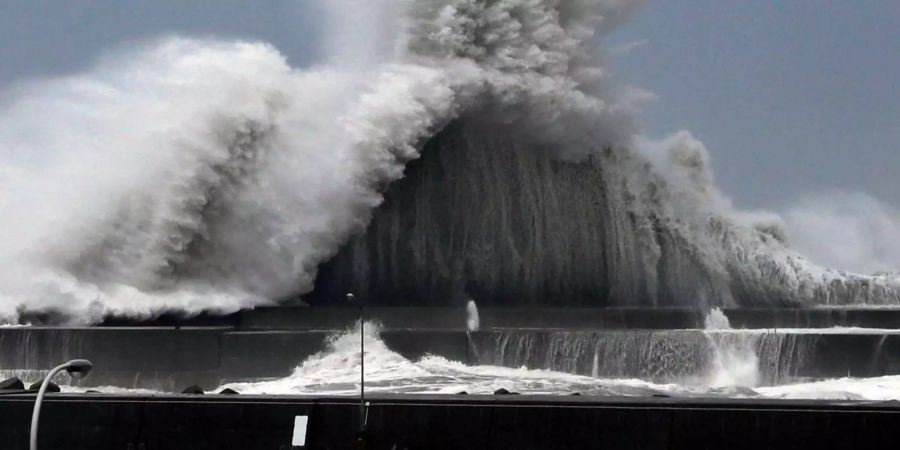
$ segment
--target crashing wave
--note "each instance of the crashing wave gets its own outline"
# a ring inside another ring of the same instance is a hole
[[[786,248],[777,225],[748,223],[713,186],[705,148],[684,132],[660,143],[636,139],[630,120],[638,90],[616,95],[606,84],[606,71],[597,41],[641,2],[526,0],[378,1],[377,5],[404,26],[388,37],[396,50],[363,66],[339,63],[301,70],[290,67],[276,50],[267,44],[169,38],[107,56],[86,74],[33,83],[5,96],[0,108],[0,209],[5,237],[0,244],[0,260],[7,269],[0,276],[0,315],[12,320],[23,310],[56,310],[88,322],[110,312],[144,316],[167,310],[227,310],[285,299],[312,291],[319,266],[376,216],[372,229],[381,229],[383,194],[422,152],[455,152],[454,146],[436,138],[472,124],[480,142],[469,142],[469,157],[490,160],[499,177],[540,187],[509,192],[553,194],[543,198],[510,198],[498,211],[524,210],[534,222],[514,224],[525,239],[541,227],[553,238],[574,231],[568,238],[539,241],[559,248],[531,248],[531,255],[513,251],[513,274],[488,267],[506,253],[491,254],[489,241],[475,242],[461,251],[465,258],[420,267],[446,271],[485,304],[500,302],[495,292],[476,292],[481,287],[540,280],[528,303],[552,302],[557,293],[591,304],[665,304],[898,303],[900,288],[894,278],[857,276],[817,268]],[[346,2],[326,2],[336,29],[348,31]],[[536,209],[562,206],[579,207],[582,222],[565,223],[572,211],[561,210],[557,220]],[[604,268],[598,283],[584,285],[565,274],[572,268],[578,277],[590,277],[592,265]],[[549,179],[518,179],[524,169]],[[354,36],[363,46],[368,36]]]

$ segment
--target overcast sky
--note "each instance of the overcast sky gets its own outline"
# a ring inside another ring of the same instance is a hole
[[[618,76],[656,93],[660,98],[641,115],[646,131],[659,135],[684,127],[705,143],[713,156],[717,182],[744,207],[780,208],[795,197],[828,189],[863,191],[900,207],[900,1],[862,1],[788,0],[782,1],[654,0],[614,36],[615,45],[638,44],[615,61]]]
[[[733,0],[652,0],[633,20],[611,36],[611,47],[632,47],[618,55],[614,68],[618,80],[632,83],[656,93],[660,100],[647,107],[641,119],[648,134],[658,137],[679,129],[688,129],[706,144],[712,154],[718,182],[742,207],[779,209],[798,196],[828,188],[866,192],[889,204],[900,205],[900,44],[900,1],[796,0],[772,2]],[[301,0],[260,1],[214,0],[175,1],[69,0],[47,1],[4,0],[0,7],[0,89],[22,79],[67,73],[85,68],[102,49],[166,33],[254,38],[271,42],[297,66],[317,59],[314,42],[322,19]]]

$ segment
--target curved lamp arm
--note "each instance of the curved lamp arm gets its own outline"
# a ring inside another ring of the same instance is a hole
[[[37,394],[33,410],[30,434],[30,450],[37,450],[37,437],[39,418],[42,401],[49,384],[54,376],[61,371],[66,370],[74,378],[79,379],[84,377],[91,370],[92,365],[89,361],[82,359],[75,359],[67,362],[52,369],[44,379]]]

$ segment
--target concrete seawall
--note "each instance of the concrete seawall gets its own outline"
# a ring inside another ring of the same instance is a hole
[[[0,373],[3,377],[15,375],[34,381],[53,365],[71,358],[84,357],[92,360],[97,366],[85,386],[110,385],[175,392],[194,383],[209,388],[231,381],[284,377],[308,357],[325,349],[325,340],[332,331],[320,330],[235,331],[229,327],[206,328],[0,328]],[[590,331],[576,332],[530,329],[496,329],[470,333],[460,330],[416,330],[386,329],[381,335],[387,347],[414,361],[428,353],[472,364],[523,365],[571,372],[592,374],[581,360],[590,361],[595,353],[594,347],[625,337],[630,345],[665,340],[693,348],[705,348],[710,344],[703,331]],[[761,348],[773,356],[764,363],[777,365],[768,369],[778,376],[771,381],[784,381],[784,377],[861,377],[900,374],[900,334],[785,334],[767,340]],[[555,366],[553,347],[560,346],[580,348],[583,354],[567,354],[564,368]],[[523,338],[520,348],[513,348],[509,335]],[[498,352],[523,354],[517,358],[497,358]],[[639,376],[624,365],[626,372],[609,374]],[[656,354],[654,360],[667,359],[666,354]],[[677,363],[684,355],[672,354]]]
[[[231,381],[283,377],[307,358],[325,349],[325,339],[335,331],[323,330],[254,331],[233,331],[229,328],[213,327],[173,328],[146,327],[116,328],[22,328],[0,328],[0,379],[13,375],[31,381],[41,378],[44,372],[60,362],[79,357],[90,359],[97,366],[82,386],[99,386],[108,385],[176,392],[189,385],[196,384],[209,388]],[[417,359],[428,353],[440,355],[456,361],[470,362],[467,333],[463,331],[445,330],[385,330],[380,335],[388,347],[410,359]]]
[[[699,330],[555,330],[507,329],[472,333],[470,358],[481,364],[551,370],[610,378],[638,378],[664,383],[707,373],[714,364],[714,359],[724,351],[743,359],[750,353],[756,354],[760,383],[764,385],[781,384],[804,378],[868,377],[900,374],[900,334],[855,334],[771,332],[707,332]]]
[[[647,308],[620,307],[600,308],[539,308],[541,307],[478,308],[482,328],[553,328],[576,329],[680,329],[703,328],[708,309],[693,307]],[[123,317],[108,317],[105,325],[109,326],[226,326],[241,330],[330,329],[346,328],[356,320],[358,312],[355,307],[323,307],[280,306],[276,307],[259,307],[224,316],[203,315],[191,318],[165,315],[152,320],[135,320]],[[725,308],[723,310],[734,328],[802,328],[855,327],[900,329],[900,309],[828,308]],[[366,316],[378,321],[387,329],[464,329],[466,321],[465,307],[371,307],[366,309]],[[40,317],[31,322],[41,323]]]
[[[520,396],[469,396],[371,395],[368,417],[370,449],[583,449],[594,448],[668,450],[725,449],[736,450],[895,448],[898,441],[895,431],[900,419],[900,406],[895,402],[853,402],[604,398]],[[291,449],[295,416],[308,416],[307,449],[353,449],[358,420],[358,403],[351,397],[161,396],[50,395],[42,412],[40,445],[44,448],[108,450],[113,449]],[[4,395],[0,397],[0,440],[5,450],[26,449],[33,395]]]

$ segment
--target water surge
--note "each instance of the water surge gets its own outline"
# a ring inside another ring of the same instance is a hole
[[[52,312],[72,322],[93,323],[110,313],[147,317],[166,311],[225,311],[305,297],[312,303],[328,303],[351,288],[374,304],[463,304],[470,295],[483,304],[748,306],[798,304],[900,304],[900,288],[894,276],[864,276],[818,268],[787,247],[777,220],[736,211],[714,185],[706,148],[686,131],[658,141],[640,137],[632,122],[636,103],[647,95],[635,89],[619,92],[607,83],[608,65],[600,44],[606,32],[625,19],[641,2],[521,0],[490,2],[462,0],[382,1],[369,5],[392,30],[354,26],[360,19],[346,1],[327,2],[332,43],[358,42],[361,48],[337,47],[332,59],[310,68],[292,68],[278,50],[267,43],[168,37],[108,53],[83,73],[25,84],[3,94],[0,104],[0,244],[0,321],[17,322],[27,312]],[[368,53],[363,63],[349,57]]]
[[[607,396],[701,396],[888,400],[894,398],[900,387],[900,376],[814,380],[769,379],[778,385],[770,385],[763,379],[760,386],[740,383],[749,379],[732,379],[738,383],[723,383],[722,376],[712,376],[717,367],[711,363],[715,350],[705,346],[701,329],[697,340],[684,339],[680,336],[665,336],[674,340],[667,344],[663,336],[658,336],[651,352],[641,343],[633,347],[623,347],[625,341],[610,342],[609,346],[636,359],[643,358],[652,370],[664,368],[651,374],[641,367],[629,373],[621,359],[610,360],[623,375],[616,375],[607,361],[594,360],[595,349],[571,340],[563,346],[547,348],[547,352],[567,355],[559,359],[527,358],[527,342],[522,341],[523,351],[496,359],[496,353],[478,365],[468,365],[436,356],[426,356],[416,361],[407,359],[389,349],[379,338],[377,325],[367,323],[365,341],[366,392],[399,393],[490,394],[499,389],[526,394],[584,395]],[[225,385],[242,393],[308,395],[359,395],[359,336],[357,328],[331,337],[326,349],[299,364],[291,375],[283,379],[229,384]],[[770,342],[758,345],[763,351],[759,358],[761,371],[774,376],[776,371],[765,367],[767,361],[781,361],[783,375],[797,354],[788,354],[791,344]],[[520,345],[507,335],[502,346],[508,350]],[[751,342],[755,340],[754,333],[744,338]],[[781,346],[777,359],[772,351]],[[687,350],[692,345],[699,345],[695,350]]]

